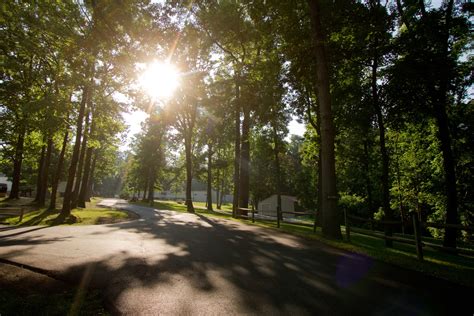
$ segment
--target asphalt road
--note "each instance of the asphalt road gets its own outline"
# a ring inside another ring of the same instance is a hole
[[[315,241],[308,241],[271,230],[222,219],[209,219],[198,215],[157,210],[128,204],[123,200],[107,199],[102,202],[106,205],[130,210],[140,215],[140,220],[106,225],[11,228],[0,228],[0,258],[46,270],[61,279],[101,288],[117,313],[138,315],[222,315],[245,314],[274,315],[357,315],[474,315],[473,289],[374,261],[367,257],[338,250]]]

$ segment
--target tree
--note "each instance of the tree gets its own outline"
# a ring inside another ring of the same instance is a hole
[[[316,85],[321,119],[321,166],[322,170],[321,179],[322,199],[321,203],[322,211],[322,229],[325,236],[332,238],[342,239],[337,211],[337,202],[336,179],[334,148],[335,131],[332,114],[328,67],[326,56],[324,35],[322,29],[320,16],[321,12],[318,0],[308,0],[309,7],[312,24],[313,39],[315,48],[315,56],[317,63],[317,81]]]
[[[455,224],[459,223],[458,212],[458,198],[456,174],[456,160],[452,148],[454,129],[450,125],[449,110],[452,104],[453,92],[455,83],[463,73],[456,70],[460,64],[459,59],[465,48],[465,37],[467,33],[467,21],[455,8],[454,1],[448,1],[439,9],[426,10],[424,0],[412,5],[398,1],[397,8],[403,24],[404,30],[399,36],[397,50],[399,57],[394,63],[390,72],[391,85],[393,89],[397,86],[399,93],[395,98],[394,103],[399,113],[404,110],[416,117],[428,115],[434,118],[437,124],[440,150],[443,154],[444,184],[444,189],[446,197],[446,224]],[[447,228],[444,238],[444,247],[456,248],[456,230]],[[420,72],[425,73],[421,81],[419,77]],[[396,92],[392,90],[392,96]]]

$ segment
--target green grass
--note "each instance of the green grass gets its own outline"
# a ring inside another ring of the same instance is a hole
[[[187,211],[186,204],[185,206],[184,202],[180,203],[174,201],[154,200],[153,208],[161,210],[169,210],[183,212]],[[206,202],[193,202],[194,208],[198,213],[202,213],[206,208]],[[222,210],[217,210],[216,204],[213,204],[213,209],[217,211],[228,212],[230,217],[230,213],[232,210],[232,204],[222,204]],[[147,202],[138,201],[131,204],[133,204],[150,207],[150,204]],[[214,212],[208,213],[210,212],[204,212],[208,214],[214,214]],[[219,212],[214,215],[219,216]]]
[[[394,248],[389,248],[385,247],[384,240],[370,236],[357,233],[351,232],[351,243],[323,238],[319,228],[316,233],[313,233],[312,228],[282,222],[280,230],[295,235],[308,239],[320,241],[333,247],[361,254],[364,254],[378,260],[405,268],[425,273],[437,277],[472,287],[474,283],[474,257],[462,255],[455,255],[438,251],[424,246],[424,262],[420,262],[417,258],[415,246],[394,242]],[[255,225],[273,229],[277,229],[276,223],[267,221],[257,221]]]
[[[457,255],[441,252],[428,247],[424,247],[424,262],[420,262],[417,258],[415,246],[394,242],[394,248],[389,248],[385,247],[384,240],[378,238],[357,233],[351,232],[351,243],[323,238],[319,227],[315,234],[312,228],[295,224],[282,222],[280,228],[277,228],[276,222],[259,220],[254,223],[248,220],[231,218],[231,211],[210,212],[202,208],[206,203],[194,203],[196,207],[196,213],[209,217],[216,217],[229,219],[275,230],[277,232],[283,232],[298,236],[307,239],[320,241],[333,247],[356,253],[363,254],[384,262],[430,275],[472,287],[474,283],[474,256]],[[154,206],[157,209],[185,212],[186,206],[173,201],[155,201]],[[146,203],[138,202],[139,205],[150,206]],[[346,228],[342,227],[343,233]],[[430,238],[429,242],[434,242]]]
[[[91,202],[86,204],[87,207],[83,209],[79,208],[73,209],[71,213],[75,218],[74,220],[70,219],[66,219],[62,224],[66,225],[89,225],[113,223],[136,218],[136,215],[125,211],[114,209],[99,207],[96,204],[101,200],[96,198],[91,200]],[[21,226],[43,225],[50,226],[57,224],[55,221],[61,211],[49,211],[45,208],[34,210],[25,214],[22,221],[19,223],[19,216],[9,217],[3,220],[2,224]]]
[[[221,210],[226,211],[232,211],[232,204],[230,203],[224,203],[226,204],[222,204]],[[206,202],[193,202],[193,205],[196,207],[202,208],[206,208]],[[213,209],[216,210],[217,210],[217,204],[215,203],[213,203]]]
[[[155,200],[152,206],[147,202],[139,201],[135,202],[131,202],[131,204],[140,205],[140,206],[153,207],[153,208],[161,210],[169,210],[174,211],[185,212],[187,207],[183,204],[178,203],[173,201],[159,201]]]

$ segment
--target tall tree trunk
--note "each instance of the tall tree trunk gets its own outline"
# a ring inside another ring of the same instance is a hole
[[[207,179],[207,210],[212,211],[213,211],[212,200],[212,153],[213,155],[212,148],[212,144],[210,141],[208,144],[208,158]]]
[[[13,168],[12,187],[10,192],[9,199],[20,199],[20,186],[21,170],[23,157],[24,143],[25,136],[26,132],[26,126],[22,125],[18,134],[17,142],[15,148],[15,152]]]
[[[384,120],[378,96],[377,79],[378,58],[374,58],[372,66],[372,98],[373,104],[376,114],[379,131],[380,150],[382,161],[382,173],[381,177],[382,187],[382,208],[384,212],[384,219],[387,221],[393,221],[393,212],[390,206],[389,166],[389,157],[385,140],[385,131]],[[392,225],[385,225],[385,235],[391,237],[393,234]],[[388,247],[393,247],[393,240],[386,239],[384,244]]]
[[[282,218],[282,214],[281,187],[281,172],[279,154],[279,141],[275,124],[272,124],[273,133],[274,149],[274,154],[275,170],[277,189],[277,216],[280,220],[284,219]]]
[[[317,202],[318,212],[316,215],[316,221],[318,226],[322,227],[323,219],[323,199],[322,172],[322,164],[321,143],[320,139],[318,140],[320,151],[319,149],[318,158],[318,176],[317,191],[318,189],[317,196]]]
[[[396,144],[396,166],[397,182],[398,190],[399,210],[401,218],[402,228],[401,226],[402,232],[403,235],[405,232],[405,225],[406,217],[404,213],[403,199],[402,192],[401,180],[400,163],[400,155],[398,147],[399,143],[399,135],[397,131]]]
[[[78,198],[80,189],[83,171],[84,162],[88,144],[88,139],[90,132],[90,117],[91,113],[89,109],[85,116],[85,120],[84,135],[82,141],[77,170],[71,202],[71,208],[73,209],[77,207]]]
[[[322,175],[321,179],[322,183],[322,202],[323,216],[322,231],[324,236],[331,238],[340,239],[342,238],[337,210],[336,172],[335,167],[335,154],[334,150],[335,132],[331,104],[331,100],[329,80],[328,65],[323,31],[321,26],[319,0],[308,0],[312,25],[312,32],[315,49],[315,55],[317,63],[317,80],[316,84],[321,121],[321,161]]]
[[[76,174],[77,163],[79,158],[80,144],[81,146],[82,129],[84,116],[86,104],[88,100],[90,92],[90,88],[87,84],[83,89],[83,93],[76,124],[76,134],[74,147],[70,165],[68,173],[68,178],[67,183],[64,194],[63,205],[60,215],[61,218],[65,218],[71,214],[71,206],[72,192],[74,181]]]
[[[314,107],[310,96],[309,89],[306,89],[307,95],[307,100],[308,106],[307,111],[308,121],[318,134],[317,140],[317,144],[319,149],[318,156],[318,167],[317,192],[317,210],[315,218],[315,226],[322,226],[322,220],[323,216],[322,207],[322,184],[321,177],[322,179],[321,157],[321,118],[319,114],[317,116],[315,121],[312,114],[312,111],[319,112],[319,106]]]
[[[89,202],[92,200],[90,200],[93,190],[94,177],[97,159],[99,154],[99,152],[98,150],[94,150],[94,157],[92,163],[89,179],[86,192],[85,198],[85,202]]]
[[[220,170],[218,168],[216,178],[217,187],[216,190],[216,206],[220,211],[220,202],[219,204],[221,192],[220,174]]]
[[[241,114],[240,107],[240,85],[238,77],[236,83],[236,89],[235,94],[236,92],[235,117],[235,132],[234,136],[235,138],[234,142],[235,146],[234,151],[234,176],[233,201],[232,216],[235,217],[237,216],[237,211],[239,200],[239,195],[240,173],[240,112]]]
[[[150,180],[150,176],[149,173],[146,177],[143,189],[142,201],[145,202],[147,197],[147,192]]]
[[[458,224],[457,210],[458,206],[457,196],[456,181],[455,162],[451,146],[451,137],[449,131],[448,119],[445,107],[439,106],[436,112],[436,117],[438,128],[438,137],[440,141],[440,145],[443,156],[443,165],[445,176],[445,192],[447,200],[446,224]],[[457,231],[452,228],[447,228],[445,232],[443,244],[446,247],[456,248],[457,242],[456,243]]]
[[[445,176],[445,189],[447,201],[446,224],[458,224],[459,221],[458,216],[457,179],[455,168],[456,164],[451,145],[452,143],[449,127],[449,120],[447,112],[448,107],[449,71],[449,41],[454,1],[450,0],[446,6],[445,25],[443,32],[443,45],[442,60],[440,72],[440,80],[439,93],[435,103],[435,115],[438,127],[438,137],[440,141],[440,145],[443,156],[443,165]],[[443,244],[446,247],[456,248],[457,244],[456,238],[458,232],[453,228],[447,228],[445,232]]]
[[[374,211],[373,210],[373,202],[372,191],[372,187],[370,179],[370,159],[368,147],[368,142],[366,138],[364,141],[364,162],[365,174],[367,197],[368,211],[371,219],[372,218],[373,218]]]
[[[48,138],[47,144],[46,153],[43,165],[42,177],[41,178],[40,193],[38,199],[38,206],[40,207],[44,207],[46,198],[46,194],[48,189],[48,181],[50,165],[51,156],[53,148],[53,138],[51,134],[50,134]]]
[[[226,190],[225,181],[224,183],[225,179],[224,181],[225,174],[224,174],[222,179],[221,182],[221,189],[222,187],[219,201],[218,209],[221,209],[222,207],[224,197]]]
[[[150,171],[149,179],[148,184],[148,199],[147,199],[150,205],[153,206],[154,200],[154,194],[156,179],[156,170],[152,167]]]
[[[62,170],[62,165],[63,167],[65,153],[67,146],[69,134],[68,127],[66,127],[66,129],[63,140],[62,146],[59,157],[57,165],[57,168],[53,179],[52,186],[52,190],[50,202],[49,210],[55,210],[56,208],[57,191],[60,178]]]
[[[250,147],[249,135],[250,129],[250,111],[246,105],[243,112],[242,131],[241,137],[240,168],[240,177],[239,200],[239,206],[244,208],[248,208],[249,200],[249,187]]]
[[[373,42],[372,53],[371,85],[372,101],[374,109],[376,113],[377,120],[379,131],[380,145],[380,149],[382,161],[382,174],[381,178],[382,186],[382,208],[384,212],[384,219],[387,221],[393,221],[393,212],[390,206],[390,195],[389,172],[389,157],[385,140],[385,131],[384,120],[382,112],[382,107],[380,103],[377,84],[378,75],[377,74],[378,70],[379,52],[379,45],[378,36],[374,36]],[[378,13],[380,5],[380,0],[371,0],[371,9],[373,16],[375,28],[379,25],[378,18]],[[392,225],[385,225],[385,235],[391,237],[393,233]],[[393,240],[386,239],[384,244],[388,247],[393,247]]]
[[[36,190],[35,197],[34,201],[37,202],[39,200],[42,188],[41,189],[44,166],[44,164],[46,149],[46,143],[45,145],[46,139],[44,135],[43,138],[43,145],[42,145],[40,157],[38,163],[37,177],[36,186]]]
[[[188,132],[185,137],[185,141],[186,175],[186,202],[187,210],[190,214],[195,212],[194,210],[192,198],[192,159],[191,140],[191,136],[189,132]]]
[[[86,203],[86,195],[89,182],[90,172],[92,162],[92,158],[93,148],[91,147],[87,147],[85,162],[83,176],[81,181],[81,185],[78,198],[78,202],[77,205],[82,208],[86,207],[85,201]]]

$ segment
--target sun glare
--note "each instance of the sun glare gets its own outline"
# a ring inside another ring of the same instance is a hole
[[[139,79],[140,84],[149,95],[155,99],[165,99],[170,97],[178,86],[179,84],[179,73],[177,69],[172,65],[168,63],[159,62],[155,62],[149,65],[142,74]]]

